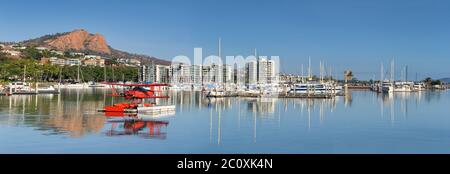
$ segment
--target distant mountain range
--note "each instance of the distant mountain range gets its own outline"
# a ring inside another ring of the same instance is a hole
[[[67,51],[82,52],[88,54],[100,55],[105,57],[116,58],[135,59],[139,60],[144,63],[149,63],[153,61],[157,64],[169,65],[171,63],[169,61],[154,57],[145,55],[136,54],[128,53],[128,52],[115,49],[108,45],[104,36],[100,34],[92,34],[87,31],[83,29],[78,29],[71,32],[67,32],[47,35],[37,38],[23,41],[17,43],[26,46],[33,46],[46,47],[61,51]]]
[[[441,81],[446,83],[450,83],[450,78],[441,78],[443,79],[438,79]]]

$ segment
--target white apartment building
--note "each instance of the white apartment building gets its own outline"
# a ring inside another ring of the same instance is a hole
[[[256,61],[251,61],[247,63],[246,68],[247,80],[246,78],[247,84],[257,84],[258,82],[258,62]]]
[[[202,77],[203,75],[203,66],[201,65],[193,65],[191,66],[191,70],[192,80],[191,78],[192,83],[197,84],[201,84],[203,79]]]
[[[223,68],[223,82],[226,83],[234,83],[234,67],[233,67],[230,65],[224,65]]]
[[[210,79],[210,83],[217,83],[215,84],[223,83],[223,65],[220,65],[214,64],[210,66],[210,72],[209,70]]]
[[[275,68],[275,61],[273,60],[269,60],[266,58],[262,58],[258,60],[258,83],[260,84],[273,83],[277,82]]]
[[[162,65],[156,65],[155,72],[155,81],[153,82],[162,83],[170,83],[170,79],[169,72],[170,66]]]
[[[191,84],[192,82],[191,71],[191,67],[192,66],[180,63],[179,63],[177,64],[172,64],[170,68],[170,73],[172,78],[171,83],[178,84],[176,83]]]

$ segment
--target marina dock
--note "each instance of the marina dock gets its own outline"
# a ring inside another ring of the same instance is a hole
[[[61,92],[57,91],[51,91],[39,92],[32,91],[28,92],[11,92],[13,93],[5,92],[0,92],[0,96],[18,95],[31,95],[46,94],[58,94]]]
[[[302,94],[296,93],[298,94],[292,93],[280,93],[272,95],[266,95],[258,93],[250,93],[242,92],[239,92],[235,93],[231,93],[218,96],[212,96],[214,97],[209,96],[209,97],[214,98],[218,98],[237,97],[242,97],[253,98],[266,97],[271,98],[269,97],[278,98],[332,98],[338,96],[344,96],[344,93],[339,93],[335,94],[331,93],[315,94]]]

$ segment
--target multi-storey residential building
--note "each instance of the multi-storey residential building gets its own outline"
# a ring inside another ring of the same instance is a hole
[[[214,83],[218,84],[223,83],[223,65],[213,64],[210,66],[209,73],[209,83]]]
[[[223,82],[226,83],[234,83],[234,67],[233,67],[230,65],[223,65]]]
[[[246,72],[247,76],[246,81],[247,84],[257,84],[258,82],[258,63],[255,59],[254,61],[251,61],[246,64]]]
[[[268,83],[272,83],[276,82],[275,62],[274,60],[269,60],[266,58],[262,58],[258,60],[258,83],[263,84]]]
[[[142,79],[142,82],[151,83],[171,83],[171,79],[169,79],[173,76],[169,73],[173,72],[171,70],[171,66],[163,65],[158,65],[152,64],[150,65],[145,65],[141,66],[140,74],[139,75],[140,79]]]
[[[156,65],[155,71],[155,82],[160,83],[170,83],[170,78],[169,74],[170,66],[162,65]]]
[[[247,67],[242,67],[244,68],[237,68],[233,70],[234,72],[234,76],[233,74],[234,80],[234,82],[239,85],[243,85],[247,83],[247,76],[248,78],[247,71]]]
[[[210,83],[212,81],[211,78],[212,76],[210,75],[211,67],[212,66],[202,66],[202,83],[205,84]]]
[[[196,84],[200,84],[202,83],[203,67],[202,65],[192,65],[191,67],[192,83]]]
[[[170,68],[171,70],[171,74],[172,78],[171,82],[177,84],[177,83],[190,84],[192,83],[191,70],[191,66],[186,64],[180,63],[176,63],[178,64],[172,64]]]
[[[169,83],[178,84],[221,84],[219,85],[234,83],[239,83],[239,85],[247,84],[252,85],[272,83],[278,83],[279,81],[276,70],[277,66],[275,60],[269,60],[265,57],[260,59],[248,62],[244,68],[238,69],[230,65],[220,65],[216,64],[208,65],[191,65],[180,63],[170,65],[172,66],[157,65],[153,68],[146,68],[147,73],[141,75],[147,77],[149,82]]]

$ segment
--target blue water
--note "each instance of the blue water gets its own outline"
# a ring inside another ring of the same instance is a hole
[[[68,90],[59,95],[19,96],[0,96],[0,153],[96,153],[112,153],[116,154],[131,153],[162,154],[171,153],[291,153],[295,154],[314,153],[326,154],[345,153],[450,153],[450,95],[448,91],[438,91],[406,94],[380,95],[367,91],[352,91],[348,96],[331,99],[264,99],[242,98],[208,99],[199,93],[189,92],[170,93],[171,99],[159,99],[155,102],[162,104],[175,104],[177,109],[174,115],[148,119],[144,122],[126,122],[121,118],[110,118],[95,110],[112,103],[121,102],[120,98],[113,99],[105,95],[110,91],[98,90]],[[142,123],[147,126],[134,130],[128,127]]]

